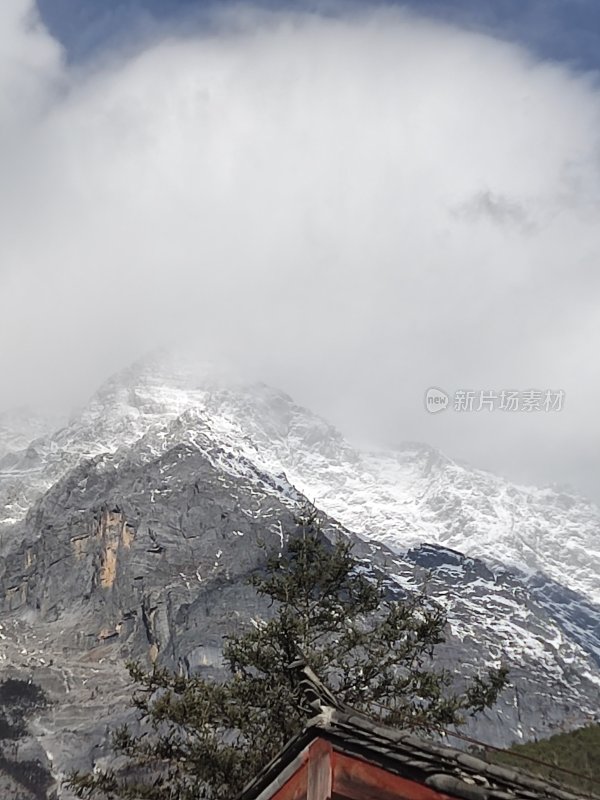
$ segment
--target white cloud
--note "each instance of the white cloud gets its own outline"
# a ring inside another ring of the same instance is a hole
[[[38,25],[26,0],[4,0],[0,14],[0,130],[6,131],[0,150],[0,202],[0,335],[1,405],[31,397],[90,391],[105,372],[168,338],[198,336],[209,349],[228,351],[359,435],[428,440],[454,454],[525,479],[570,479],[590,489],[589,440],[600,431],[594,400],[600,385],[594,366],[600,334],[598,301],[599,93],[591,78],[535,60],[513,45],[388,9],[336,19],[238,9],[209,34],[196,31],[153,39],[132,55],[105,59],[94,68],[65,67],[58,47]],[[550,416],[425,415],[421,399],[429,384],[449,388],[565,388],[566,411]]]

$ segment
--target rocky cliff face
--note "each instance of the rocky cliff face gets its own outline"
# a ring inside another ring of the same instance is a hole
[[[428,577],[431,593],[447,606],[452,630],[440,658],[471,673],[506,656],[510,660],[512,684],[497,708],[475,723],[470,731],[488,742],[502,744],[582,723],[599,710],[600,636],[597,607],[580,591],[568,590],[537,566],[498,564],[497,552],[483,560],[443,547],[437,534],[426,544],[425,531],[458,529],[445,502],[418,526],[417,510],[458,492],[466,502],[454,511],[465,524],[464,507],[472,515],[481,493],[477,519],[494,518],[488,510],[501,504],[500,493],[485,499],[485,482],[503,487],[506,504],[525,491],[472,472],[470,494],[464,489],[469,472],[423,447],[410,446],[398,453],[377,456],[356,452],[331,426],[295,405],[288,396],[264,386],[242,387],[209,370],[144,364],[112,380],[68,426],[0,463],[0,490],[4,505],[3,560],[0,569],[0,655],[4,675],[39,686],[49,702],[29,714],[26,731],[4,751],[10,766],[3,771],[27,798],[47,795],[43,780],[33,788],[8,773],[32,762],[59,787],[61,775],[71,768],[88,768],[108,758],[108,731],[127,714],[128,686],[122,661],[131,656],[180,670],[219,673],[222,636],[268,613],[245,583],[247,576],[264,562],[264,548],[283,548],[304,490],[329,510],[329,532],[354,537],[358,553],[385,574],[391,591],[410,590]],[[584,538],[596,512],[581,501],[555,512],[555,496],[544,510],[551,531],[580,519]],[[404,503],[394,506],[397,477],[405,474]],[[348,500],[347,513],[330,514],[340,495]],[[393,539],[381,526],[390,513],[389,531],[402,518]],[[528,519],[525,504],[520,531],[540,523]],[[500,528],[509,544],[516,528]],[[539,504],[544,493],[531,491]],[[365,524],[373,507],[373,524]]]
[[[82,459],[117,450],[145,438],[147,452],[156,454],[176,440],[192,442],[197,436],[225,449],[232,461],[250,462],[270,475],[286,474],[288,482],[351,530],[360,531],[400,552],[425,540],[521,571],[525,578],[540,573],[571,588],[596,603],[600,603],[600,509],[583,498],[557,490],[517,486],[488,473],[464,467],[423,444],[408,443],[390,452],[363,452],[351,446],[333,426],[295,403],[288,395],[265,385],[247,385],[212,367],[179,358],[157,358],[143,361],[108,381],[69,425],[0,460],[0,530],[22,519],[35,499]]]

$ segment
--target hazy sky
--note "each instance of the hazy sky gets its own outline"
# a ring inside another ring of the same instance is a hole
[[[1,0],[0,13],[0,408],[23,402],[79,402],[108,374],[160,343],[195,338],[210,358],[222,354],[240,361],[248,372],[286,389],[359,441],[423,440],[456,457],[523,481],[567,483],[600,498],[599,346],[600,342],[600,86],[589,44],[600,30],[586,25],[577,59],[577,26],[558,41],[561,3],[543,31],[513,36],[511,18],[472,21],[467,2],[442,15],[439,2],[412,3],[430,16],[406,8],[363,5],[300,13],[224,3],[218,13],[188,2],[170,16],[159,3],[107,3],[112,21],[90,14],[89,3],[57,0],[53,15],[43,3],[47,29],[30,0]],[[422,396],[429,385],[447,390],[564,389],[565,409],[551,413],[426,413]],[[591,8],[573,0],[572,9]]]

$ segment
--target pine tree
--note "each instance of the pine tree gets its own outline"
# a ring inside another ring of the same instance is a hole
[[[112,739],[116,753],[127,758],[125,770],[70,775],[69,784],[80,798],[106,797],[128,800],[189,800],[232,798],[307,721],[297,699],[297,674],[291,667],[300,655],[339,702],[383,720],[388,725],[428,732],[440,726],[463,724],[466,717],[493,705],[506,682],[507,668],[491,669],[484,677],[476,676],[460,692],[455,689],[455,675],[434,665],[434,650],[443,642],[447,621],[443,608],[429,601],[425,592],[393,598],[381,579],[353,555],[351,542],[343,536],[332,543],[324,534],[314,508],[297,519],[298,533],[289,539],[285,552],[268,557],[265,570],[250,579],[257,593],[272,602],[272,616],[249,631],[226,639],[223,654],[229,677],[219,683],[199,676],[183,677],[156,666],[149,672],[136,663],[127,665],[137,688],[132,699],[145,724],[144,734],[134,736],[126,726],[118,730]]]

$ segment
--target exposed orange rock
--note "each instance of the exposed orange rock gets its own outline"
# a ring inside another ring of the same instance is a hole
[[[118,545],[114,543],[107,543],[101,558],[101,565],[99,574],[101,586],[104,588],[110,588],[113,586],[116,575],[117,561],[117,549]]]
[[[103,546],[101,557],[101,565],[99,573],[100,583],[103,588],[111,588],[115,582],[118,559],[118,551],[121,546],[129,550],[135,537],[135,531],[127,522],[122,512],[105,511],[100,519],[96,533],[102,540]]]

